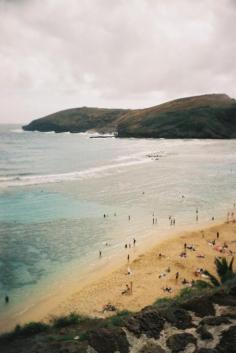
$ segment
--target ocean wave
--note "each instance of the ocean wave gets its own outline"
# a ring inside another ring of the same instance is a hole
[[[21,186],[28,186],[41,184],[56,183],[67,181],[81,180],[91,178],[96,178],[118,173],[122,172],[125,168],[146,163],[150,163],[151,161],[148,157],[143,157],[138,159],[125,162],[111,164],[98,167],[91,168],[84,170],[65,173],[56,174],[38,175],[26,175],[8,176],[0,177],[0,187]]]
[[[18,128],[16,129],[10,130],[11,132],[16,133],[24,133],[25,132],[22,128]]]

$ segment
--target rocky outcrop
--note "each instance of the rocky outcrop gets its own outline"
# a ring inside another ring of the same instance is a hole
[[[143,334],[144,334],[148,337],[157,339],[160,337],[160,333],[163,329],[165,320],[155,308],[149,307],[151,308],[146,308],[137,314],[136,314],[129,318],[126,322],[125,327],[136,336],[139,337]]]
[[[76,133],[91,130],[95,130],[102,133],[115,132],[120,137],[155,138],[208,138],[217,139],[236,138],[236,101],[224,94],[209,94],[205,95],[182,98],[149,108],[136,110],[93,108],[85,107],[70,109],[58,112],[39,119],[34,120],[22,129],[29,131],[54,131],[58,133],[68,131],[72,133]]]
[[[171,324],[173,326],[179,329],[185,329],[193,327],[192,318],[192,317],[188,311],[184,309],[176,307],[171,307],[169,308],[164,310],[160,310],[161,315],[165,318],[165,320]]]
[[[121,320],[104,320],[100,319],[85,321],[85,327],[81,327],[82,323],[75,327],[49,331],[33,336],[28,337],[10,336],[10,340],[6,341],[0,339],[0,353],[7,353],[236,353],[236,316],[235,295],[219,291],[212,295],[199,296],[184,302],[177,301],[164,308],[163,307],[149,306],[137,313],[123,316]]]
[[[96,352],[101,353],[113,353],[117,352],[124,353],[128,353],[129,351],[129,344],[124,331],[120,328],[113,329],[101,328],[99,329],[93,330],[88,333],[88,342],[90,346],[94,348]]]
[[[193,312],[198,316],[203,317],[211,315],[215,315],[215,310],[211,297],[207,296],[203,296],[199,297],[193,298],[181,304],[181,307],[185,309]]]
[[[222,332],[221,339],[219,343],[216,348],[219,353],[236,353],[236,326],[231,326],[229,329]]]
[[[192,334],[188,333],[181,333],[170,336],[169,338],[168,338],[166,343],[169,349],[170,349],[172,353],[177,353],[185,350],[185,348],[190,344],[194,344],[192,345],[196,346],[197,340]]]

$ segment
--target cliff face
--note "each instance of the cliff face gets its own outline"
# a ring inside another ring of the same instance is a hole
[[[118,137],[173,138],[236,138],[236,100],[232,99],[226,95],[222,94],[211,94],[180,99],[165,103],[160,105],[145,109],[135,110],[109,109],[93,108],[80,108],[67,110],[55,113],[40,119],[35,120],[23,127],[24,130],[35,131],[33,130],[63,132],[67,131],[74,132],[83,132],[89,130],[95,130],[101,132],[117,132]]]
[[[116,316],[106,320],[96,319],[85,320],[71,326],[47,329],[45,332],[35,333],[33,328],[22,331],[16,332],[14,337],[0,337],[0,353],[102,353],[220,353],[236,353],[236,287],[227,292],[223,290],[190,298],[182,302],[174,302],[163,307],[149,306],[137,313],[126,316]]]

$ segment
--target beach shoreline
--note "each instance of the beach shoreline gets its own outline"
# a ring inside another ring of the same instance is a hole
[[[214,257],[220,254],[209,246],[208,241],[213,240],[219,231],[220,235],[218,242],[228,242],[232,251],[236,252],[236,225],[232,222],[228,224],[222,221],[219,223],[197,224],[190,229],[178,229],[155,240],[156,229],[141,245],[137,244],[130,249],[124,249],[124,254],[112,260],[104,259],[103,265],[87,274],[85,278],[78,284],[61,289],[61,293],[41,301],[37,306],[31,308],[13,321],[0,322],[0,331],[5,332],[15,327],[16,323],[23,324],[30,321],[49,321],[52,316],[65,315],[75,311],[80,314],[95,317],[104,317],[109,316],[115,312],[103,312],[104,305],[111,304],[118,310],[138,311],[145,306],[150,305],[159,298],[178,294],[179,290],[184,287],[181,283],[184,277],[189,281],[194,278],[193,271],[200,267],[214,272]],[[187,250],[187,258],[180,258],[179,254],[184,250],[184,243],[193,244],[197,251]],[[133,289],[132,294],[124,295],[120,294],[132,283]],[[171,287],[171,293],[164,292],[162,288]],[[196,254],[204,254],[206,258],[197,258]],[[179,271],[179,278],[176,283],[175,276]],[[130,253],[130,262],[127,261],[127,253]],[[128,275],[129,268],[133,274]],[[160,253],[165,256],[159,258]],[[169,267],[171,272],[166,272]],[[204,232],[204,239],[201,233]]]

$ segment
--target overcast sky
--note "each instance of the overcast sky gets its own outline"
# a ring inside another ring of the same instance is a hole
[[[62,109],[81,106],[139,108],[158,104],[164,101],[184,96],[214,92],[225,93],[236,98],[236,0],[0,0],[0,122],[25,122]]]

